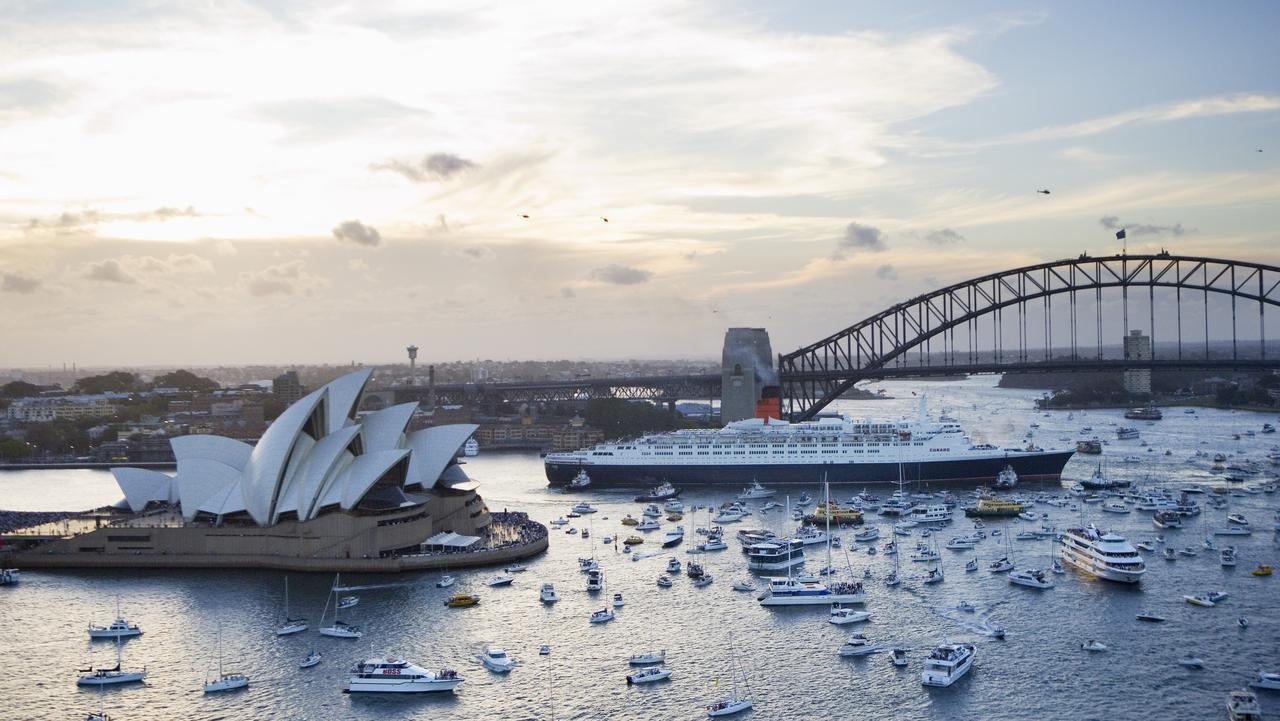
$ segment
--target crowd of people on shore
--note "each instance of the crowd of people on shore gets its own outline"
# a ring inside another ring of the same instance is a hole
[[[76,514],[72,512],[62,511],[32,512],[0,510],[0,533],[10,533],[23,529],[61,521]]]

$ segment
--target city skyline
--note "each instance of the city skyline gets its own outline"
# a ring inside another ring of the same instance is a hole
[[[281,2],[232,4],[216,10],[121,4],[26,5],[11,12],[0,55],[0,297],[6,306],[4,367],[207,366],[398,359],[406,341],[421,344],[423,358],[715,358],[726,326],[764,326],[783,353],[920,292],[988,272],[1078,254],[1119,252],[1116,230],[1127,228],[1127,248],[1280,262],[1273,238],[1280,188],[1273,146],[1280,106],[1274,73],[1280,54],[1267,37],[1280,11],[1262,2],[1220,8],[1187,4],[924,6],[902,18],[869,4],[820,3],[785,12],[761,4],[668,2],[638,10],[591,5],[353,7]]]

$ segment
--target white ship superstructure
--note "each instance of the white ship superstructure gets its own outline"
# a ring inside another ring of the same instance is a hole
[[[1084,528],[1069,528],[1061,537],[1061,559],[1067,564],[1082,572],[1108,580],[1124,583],[1139,583],[1145,571],[1145,562],[1136,549],[1125,538],[1114,533],[1105,533],[1090,525]]]

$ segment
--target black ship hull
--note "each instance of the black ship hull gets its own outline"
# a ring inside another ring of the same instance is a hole
[[[641,487],[667,482],[680,486],[743,486],[754,480],[764,484],[815,484],[827,480],[833,484],[896,484],[899,479],[899,465],[895,463],[856,463],[725,465],[674,465],[574,464],[548,461],[544,464],[547,478],[551,486],[565,486],[582,469],[591,477],[591,488]],[[1012,466],[1021,481],[1058,481],[1066,463],[1076,451],[1065,451],[1003,455],[980,458],[940,460],[901,464],[902,479],[907,482],[966,485],[989,483],[1008,465]]]

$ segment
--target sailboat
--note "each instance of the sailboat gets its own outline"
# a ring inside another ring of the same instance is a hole
[[[249,683],[248,677],[241,673],[225,673],[223,667],[223,659],[221,630],[219,626],[218,633],[219,674],[215,680],[205,682],[203,688],[204,694],[227,691],[248,687]]]
[[[332,626],[323,626],[325,616],[330,603],[334,599],[339,582],[339,576],[335,573],[335,580],[328,597],[321,617],[319,631],[321,635],[339,638],[357,639],[361,638],[363,634],[359,627],[348,624],[338,619],[338,609],[335,605],[335,614]]]
[[[737,662],[731,636],[730,645],[731,671],[733,687],[731,694],[727,697],[706,707],[708,717],[728,716],[752,708],[753,702],[749,685],[744,669]],[[739,677],[743,685],[739,688]]]
[[[288,579],[286,575],[285,580],[284,609],[285,613],[285,620],[283,625],[277,628],[276,632],[277,636],[284,636],[299,633],[308,630],[309,625],[305,619],[291,617],[289,611],[289,590]]]
[[[112,721],[110,717],[105,714],[105,686],[100,686],[100,700],[101,704],[99,712],[91,712],[85,716],[85,721]]]
[[[768,607],[776,606],[850,604],[865,604],[866,596],[861,583],[850,581],[836,581],[826,585],[816,577],[810,576],[799,578],[793,578],[788,567],[788,576],[769,578],[769,588],[757,598],[760,605]],[[831,568],[831,551],[830,514],[827,514],[827,567]],[[827,507],[831,508],[829,488],[824,477]]]
[[[79,670],[83,675],[78,678],[77,685],[91,686],[96,685],[109,685],[125,683],[141,682],[147,677],[146,667],[141,671],[121,671],[121,642],[119,637],[116,637],[117,664],[113,668],[94,670],[91,665],[88,669]]]
[[[936,565],[928,570],[927,574],[923,579],[923,583],[928,584],[932,584],[941,582],[945,580],[942,560],[940,555],[937,551],[937,542],[935,537],[933,544],[934,555],[937,556]]]

